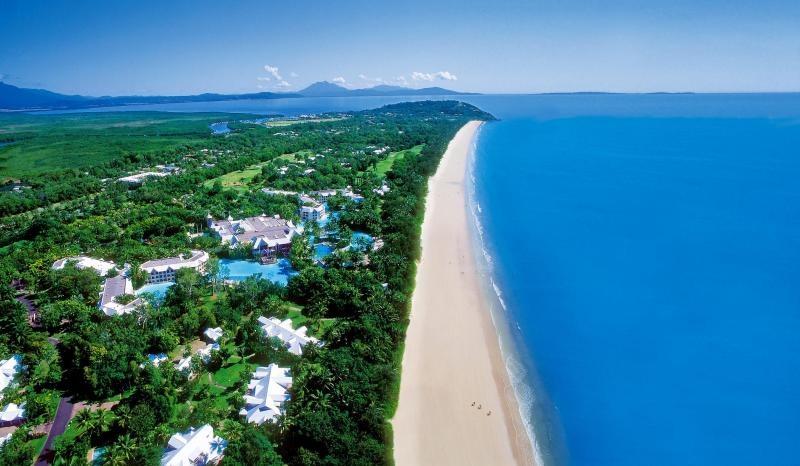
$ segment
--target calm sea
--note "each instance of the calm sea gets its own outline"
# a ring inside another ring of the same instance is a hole
[[[536,396],[532,414],[542,449],[550,463],[593,466],[724,465],[800,465],[800,263],[800,96],[691,96],[586,96],[521,98],[510,107],[483,105],[505,120],[486,125],[479,136],[474,171],[480,216],[497,284],[526,353],[523,357]]]
[[[482,128],[475,153],[475,198],[497,289],[502,295],[513,331],[507,336],[517,344],[527,387],[533,386],[533,397],[519,387],[534,406],[525,414],[532,417],[543,452],[550,463],[589,466],[732,465],[800,465],[800,221],[800,94],[710,95],[565,95],[460,97],[502,118]],[[139,106],[138,110],[211,111],[296,114],[364,109],[415,98],[367,98],[292,99]]]

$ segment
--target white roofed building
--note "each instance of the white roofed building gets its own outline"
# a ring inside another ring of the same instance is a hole
[[[149,261],[141,264],[140,269],[146,272],[148,275],[146,282],[148,284],[168,282],[174,282],[178,270],[185,268],[190,268],[196,270],[202,274],[205,270],[205,264],[209,261],[209,256],[207,252],[198,250],[193,250],[188,258],[180,257],[173,257]]]
[[[80,269],[94,269],[99,275],[104,276],[108,274],[108,272],[116,267],[115,263],[85,256],[73,256],[60,259],[54,262],[51,268],[55,270],[61,270],[70,262],[75,262],[76,267]]]
[[[299,215],[302,221],[310,221],[312,220],[317,221],[324,220],[327,215],[325,205],[313,198],[302,193],[299,197],[300,208],[299,206]]]
[[[320,345],[319,340],[306,334],[307,328],[302,326],[295,330],[290,319],[286,319],[282,321],[276,318],[267,318],[262,316],[257,319],[265,336],[270,337],[276,337],[284,343],[288,351],[296,355],[302,355],[303,347],[309,343]]]
[[[290,398],[288,390],[292,385],[292,380],[289,369],[279,367],[275,364],[271,364],[267,367],[258,367],[248,385],[248,390],[244,397],[245,405],[240,411],[240,415],[244,416],[248,422],[260,425],[267,421],[272,422],[283,413],[284,405]]]
[[[2,391],[12,384],[14,378],[21,368],[21,356],[15,355],[10,358],[5,360],[0,360],[0,400],[2,400]]]
[[[216,343],[223,334],[223,331],[221,327],[214,328],[207,328],[204,332],[204,336],[206,340],[212,343]]]
[[[101,298],[98,306],[107,316],[122,315],[131,312],[144,303],[143,299],[137,298],[126,304],[119,303],[115,300],[119,296],[133,294],[133,288],[131,280],[123,275],[118,276],[106,279],[102,287]]]
[[[227,442],[223,439],[215,435],[212,425],[207,424],[197,429],[193,428],[186,432],[173,434],[169,440],[167,449],[161,460],[161,466],[199,466],[216,464],[222,459]]]
[[[15,403],[10,403],[0,410],[0,427],[4,427],[17,426],[21,424],[25,421],[25,403],[18,405]]]

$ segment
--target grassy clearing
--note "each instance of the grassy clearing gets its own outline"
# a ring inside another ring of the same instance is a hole
[[[216,181],[220,181],[224,189],[232,189],[241,192],[247,191],[249,188],[249,184],[255,177],[261,173],[261,168],[268,162],[263,162],[261,163],[249,166],[244,169],[228,173],[216,178],[205,181],[203,185],[204,187],[208,188],[214,185]]]
[[[389,172],[396,161],[408,156],[418,156],[421,152],[425,144],[421,144],[408,149],[396,152],[392,152],[383,160],[377,163],[374,171],[378,176],[383,177]]]
[[[328,318],[319,319],[316,323],[309,322],[308,318],[302,314],[302,307],[293,304],[288,313],[286,318],[290,319],[294,328],[297,328],[305,324],[309,329],[309,334],[316,336],[324,334],[331,327],[335,324],[336,319]]]

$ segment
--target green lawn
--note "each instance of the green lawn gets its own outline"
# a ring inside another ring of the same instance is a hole
[[[287,318],[291,320],[294,328],[297,328],[303,325],[308,326],[309,334],[316,336],[320,335],[327,331],[337,320],[332,318],[320,319],[318,325],[309,325],[308,320],[309,319],[302,314],[302,307],[295,305],[291,305],[291,308],[287,314]]]
[[[207,113],[127,112],[98,112],[94,113],[76,113],[56,115],[18,114],[0,114],[0,141],[13,143],[0,148],[0,180],[38,174],[56,169],[88,167],[130,154],[138,154],[175,149],[202,141],[212,137],[209,124],[217,121],[246,118],[251,115]]]
[[[253,179],[257,175],[261,173],[261,169],[267,162],[261,163],[249,166],[244,169],[228,173],[216,178],[208,180],[204,182],[204,187],[208,188],[212,186],[215,182],[219,180],[225,189],[231,189],[243,192],[249,189],[248,185]]]
[[[377,163],[374,172],[381,177],[384,177],[386,173],[390,171],[395,161],[408,156],[418,156],[425,145],[421,144],[408,149],[396,152],[392,152],[384,159]]]
[[[240,379],[241,373],[244,371],[250,371],[252,365],[247,363],[246,361],[242,361],[238,356],[233,356],[226,362],[230,364],[221,368],[213,374],[213,379],[216,384],[226,387],[226,388],[231,386]]]

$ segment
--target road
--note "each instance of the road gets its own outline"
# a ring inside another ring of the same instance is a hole
[[[69,397],[63,397],[60,400],[55,417],[50,427],[46,441],[35,463],[35,466],[47,466],[52,463],[54,454],[52,447],[55,439],[65,431],[69,422],[72,418],[74,405]],[[38,310],[35,304],[24,291],[24,284],[19,280],[12,281],[12,286],[19,291],[17,300],[24,305],[28,312],[28,320],[32,327],[38,327]],[[52,345],[56,347],[59,343],[58,339],[50,337],[46,340]]]
[[[53,460],[53,454],[52,447],[54,440],[66,430],[68,424],[72,417],[74,405],[69,397],[61,398],[54,420],[52,424],[46,441],[35,463],[35,466],[47,466],[51,464]]]

